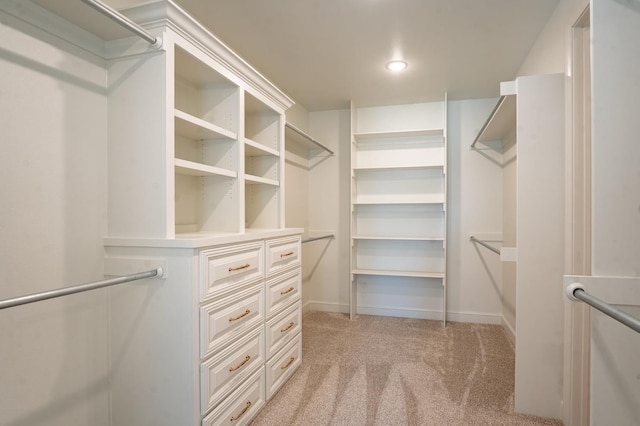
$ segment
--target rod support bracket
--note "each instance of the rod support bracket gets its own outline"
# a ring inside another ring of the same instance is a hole
[[[584,287],[582,283],[578,282],[573,282],[565,287],[565,295],[569,301],[573,301],[576,302],[581,301],[575,297],[574,293],[576,290],[580,290],[584,291]]]

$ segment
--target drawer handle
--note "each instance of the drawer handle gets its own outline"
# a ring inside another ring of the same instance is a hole
[[[251,313],[250,309],[247,308],[243,313],[236,317],[231,317],[229,318],[229,322],[232,322],[240,319]]]
[[[239,414],[235,416],[230,418],[230,422],[234,422],[240,419],[246,412],[251,406],[251,401],[247,401],[245,406]]]
[[[294,322],[290,322],[285,328],[281,329],[281,333],[283,333],[291,329],[295,324]]]
[[[231,372],[235,371],[239,369],[243,366],[251,359],[250,355],[246,355],[245,359],[238,365],[235,367],[231,367],[229,368],[229,372]]]
[[[251,266],[249,265],[251,264],[247,263],[238,267],[230,267],[228,268],[228,272],[231,272],[240,270],[245,269]]]
[[[295,359],[294,357],[290,357],[288,362],[283,366],[281,366],[281,370],[287,369],[287,368],[291,366]]]
[[[284,295],[289,293],[294,290],[294,287],[291,287],[286,290],[280,292],[281,295]]]
[[[280,256],[281,258],[290,256],[294,254],[294,252],[292,251],[289,252],[280,254]]]

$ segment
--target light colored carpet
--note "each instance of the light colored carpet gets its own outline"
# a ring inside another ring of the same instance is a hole
[[[310,312],[303,317],[303,362],[298,370],[251,423],[252,426],[275,425],[516,425],[562,425],[561,421],[513,414],[514,351],[500,326],[490,325],[451,323],[445,328],[437,321],[359,315],[353,322],[345,314]]]

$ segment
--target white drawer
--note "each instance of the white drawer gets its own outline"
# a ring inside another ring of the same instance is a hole
[[[293,303],[295,304],[266,323],[266,337],[267,359],[271,358],[276,352],[290,341],[290,339],[301,331],[302,312],[300,302]]]
[[[298,269],[272,280],[267,282],[266,291],[267,318],[272,316],[296,300],[301,299],[301,272],[299,268]]]
[[[274,358],[267,362],[266,369],[267,399],[268,401],[296,370],[301,363],[302,357],[302,335],[300,333],[280,351]]]
[[[208,426],[231,425],[235,426],[242,425],[247,425],[265,404],[265,377],[264,368],[261,368],[244,383],[207,416],[202,421],[202,426]]]
[[[264,242],[255,242],[246,244],[217,248],[209,250],[203,250],[200,254],[201,270],[200,293],[200,302],[205,301],[216,295],[228,292],[242,285],[264,277]]]
[[[218,355],[211,358],[202,364],[200,369],[201,379],[201,413],[204,414],[217,404],[244,380],[264,364],[265,356],[264,331],[262,327],[244,337],[229,348],[225,350]]]
[[[213,353],[223,349],[225,344],[240,336],[255,327],[262,324],[264,320],[264,287],[261,283],[236,294],[211,303],[200,308],[200,355],[202,359]]]
[[[301,264],[301,241],[300,236],[293,236],[284,238],[269,240],[266,241],[267,246],[266,251],[266,263],[267,275],[272,275],[291,267],[296,266]]]

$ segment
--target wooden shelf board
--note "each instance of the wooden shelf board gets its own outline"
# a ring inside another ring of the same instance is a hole
[[[301,130],[289,123],[285,123],[285,144],[293,143],[303,147],[309,151],[309,157],[313,153],[326,152],[330,155],[334,155],[334,152]]]
[[[438,136],[444,136],[444,128],[437,128],[435,129],[421,129],[401,131],[377,132],[370,132],[354,133],[353,136],[356,141],[365,140],[396,138],[415,137]]]
[[[500,97],[494,109],[483,126],[473,143],[472,147],[478,142],[500,141],[504,139],[512,132],[516,125],[516,95],[508,95]]]
[[[262,184],[274,186],[279,186],[279,181],[247,174],[246,176],[245,174],[245,183],[248,184]]]
[[[175,172],[179,174],[194,176],[222,176],[232,178],[237,178],[237,172],[229,170],[190,161],[176,158],[174,160]]]
[[[175,125],[177,134],[183,135],[191,139],[199,140],[223,138],[231,140],[237,140],[237,134],[207,121],[175,108],[175,115],[176,123]]]
[[[245,154],[248,156],[270,156],[279,157],[280,153],[276,150],[259,143],[245,137]]]
[[[377,166],[355,167],[352,169],[355,171],[368,171],[391,170],[417,170],[440,169],[444,169],[444,164],[424,164],[422,165],[413,165],[391,166]]]
[[[358,275],[392,276],[405,277],[432,278],[443,279],[445,275],[440,272],[431,272],[409,271],[382,270],[370,270],[356,269],[352,271],[352,273]]]
[[[353,240],[372,240],[377,241],[375,240],[386,241],[424,241],[441,242],[445,241],[443,237],[406,237],[384,236],[353,236]]]

